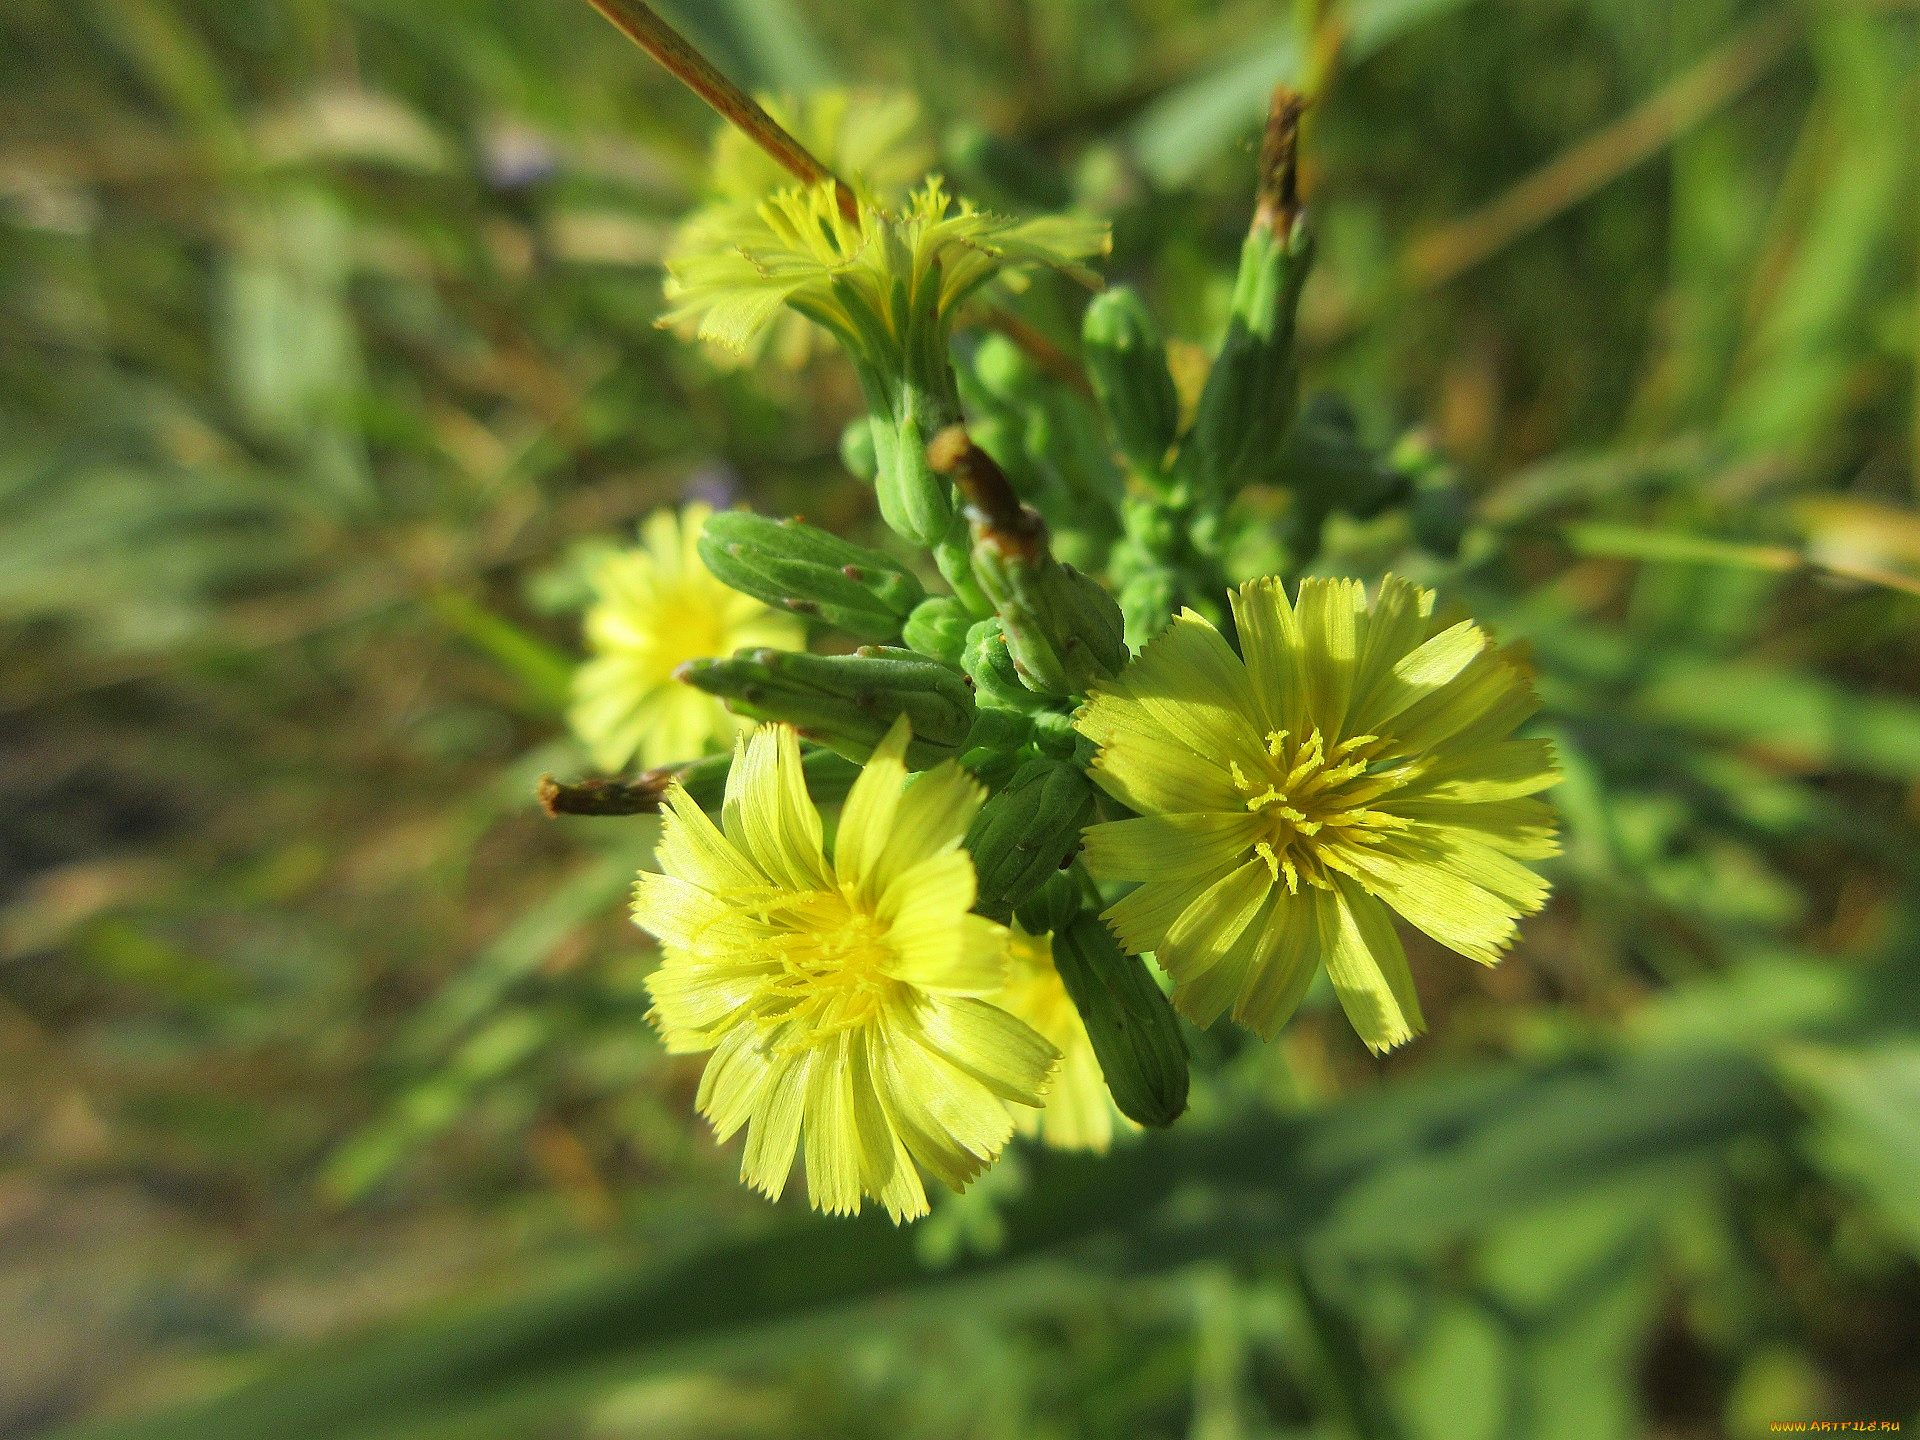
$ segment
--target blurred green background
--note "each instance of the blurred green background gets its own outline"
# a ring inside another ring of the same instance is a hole
[[[664,1056],[643,1020],[649,951],[621,914],[653,822],[543,818],[533,780],[586,769],[561,722],[586,558],[663,502],[733,497],[871,538],[872,496],[841,471],[836,444],[859,394],[838,357],[731,369],[658,329],[661,247],[702,186],[714,120],[579,0],[8,0],[0,24],[0,1435],[243,1437],[1365,1437],[1749,1436],[1800,1419],[1920,1423],[1920,405],[1920,7],[1897,0],[1349,0],[1287,8],[1238,0],[681,0],[671,11],[733,77],[768,92],[850,83],[910,89],[964,192],[1022,213],[1072,206],[1113,219],[1112,273],[1141,287],[1180,346],[1217,338],[1253,190],[1251,140],[1276,80],[1325,70],[1306,160],[1323,259],[1304,303],[1308,385],[1344,388],[1374,444],[1424,426],[1460,468],[1473,522],[1454,562],[1412,550],[1405,516],[1336,525],[1321,570],[1411,569],[1532,653],[1565,768],[1556,899],[1495,971],[1411,945],[1432,1034],[1376,1063],[1319,996],[1274,1046],[1197,1033],[1195,1108],[1175,1131],[1095,1160],[1020,1152],[917,1228],[818,1220],[749,1195],[690,1109],[699,1060]],[[1081,296],[1049,281],[1020,300],[1027,319],[1071,346]]]

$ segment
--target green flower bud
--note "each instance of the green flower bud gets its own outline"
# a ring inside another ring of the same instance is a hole
[[[1471,504],[1453,468],[1430,434],[1417,430],[1406,435],[1394,446],[1388,462],[1393,471],[1412,487],[1408,503],[1408,520],[1415,543],[1429,552],[1447,558],[1456,557],[1471,521]]]
[[[966,522],[957,516],[948,534],[933,547],[933,556],[937,567],[952,589],[954,596],[973,617],[980,618],[993,614],[992,605],[981,590],[972,568],[971,549]]]
[[[1070,859],[1079,847],[1081,832],[1094,818],[1093,788],[1084,773],[1072,764],[1039,758],[1021,765],[1004,788],[987,800],[969,830],[964,844],[973,856],[979,886],[976,910],[1002,923]]]
[[[1055,698],[1037,693],[1026,684],[1015,667],[1000,621],[996,618],[976,622],[968,631],[961,661],[962,668],[973,682],[978,701],[982,706],[1015,711],[1030,712],[1051,705]]]
[[[1045,548],[990,530],[977,534],[972,554],[974,574],[1000,620],[1007,648],[1022,683],[1039,694],[1058,696],[1084,692],[1091,683],[1117,675],[1128,659],[1122,616],[1117,602],[1098,582],[1055,559]]]
[[[1293,491],[1327,511],[1337,510],[1367,520],[1406,499],[1410,480],[1362,440],[1358,418],[1345,398],[1329,391],[1310,394],[1285,447],[1284,474]]]
[[[842,432],[839,445],[839,450],[843,465],[854,477],[869,484],[873,483],[878,469],[872,419],[864,413],[850,421]]]
[[[732,711],[758,719],[789,722],[804,735],[853,760],[865,760],[899,715],[906,714],[914,732],[907,763],[919,770],[961,753],[976,716],[972,691],[961,672],[908,650],[868,646],[851,655],[823,656],[768,649],[743,650],[730,657],[688,661],[675,672],[677,677],[725,700]]]
[[[1064,931],[1083,908],[1080,879],[1070,871],[1056,871],[1045,883],[1015,909],[1015,917],[1021,927],[1031,935],[1042,935]]]
[[[911,410],[895,422],[875,414],[871,422],[877,465],[875,487],[882,518],[896,533],[930,549],[947,534],[954,516],[949,483],[928,466],[925,453],[927,436],[918,415]]]
[[[1034,737],[1034,727],[1029,716],[1009,710],[983,706],[977,710],[975,723],[965,743],[959,763],[992,789],[1004,786],[1018,769],[1022,750]]]
[[[959,120],[947,129],[943,150],[965,183],[965,192],[982,200],[1014,211],[1055,210],[1069,206],[1073,200],[1072,190],[1057,164],[1019,141],[996,134],[974,120]]]
[[[1148,477],[1159,477],[1176,434],[1179,420],[1179,398],[1167,361],[1164,341],[1140,297],[1130,287],[1116,286],[1096,296],[1086,310],[1083,325],[1084,357],[1093,388],[1120,449],[1136,472]]]
[[[902,621],[927,597],[918,579],[885,554],[853,544],[796,519],[777,521],[740,510],[712,514],[699,543],[700,555],[710,571],[729,586],[773,606],[820,619],[866,641],[888,641],[899,636]]]
[[[1304,223],[1296,222],[1287,233],[1256,224],[1243,246],[1227,333],[1204,388],[1193,428],[1183,445],[1182,460],[1203,492],[1219,504],[1250,482],[1264,479],[1275,470],[1296,409],[1298,384],[1294,332],[1299,296],[1311,262],[1312,244]]]
[[[902,633],[906,645],[914,651],[949,664],[960,664],[973,618],[959,600],[950,596],[934,596],[920,603],[907,618]]]
[[[1017,406],[1044,398],[1045,380],[1038,368],[1010,338],[996,333],[982,337],[975,350],[972,369],[980,383],[994,396],[1005,403]]]
[[[1123,1113],[1143,1125],[1166,1127],[1186,1109],[1189,1085],[1188,1054],[1173,1010],[1139,957],[1126,955],[1097,916],[1083,913],[1054,935],[1053,956],[1066,990],[1082,1016],[1114,1101]]]

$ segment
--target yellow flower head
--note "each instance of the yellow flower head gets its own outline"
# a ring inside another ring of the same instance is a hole
[[[941,319],[981,286],[1009,269],[1040,263],[1062,269],[1094,285],[1098,278],[1080,262],[1110,247],[1105,223],[1060,216],[1024,221],[989,214],[949,197],[937,176],[912,193],[897,216],[862,198],[857,223],[841,215],[832,183],[780,191],[755,208],[703,229],[687,249],[668,257],[668,298],[677,304],[662,324],[697,323],[699,338],[743,350],[786,304],[824,325],[858,353],[905,344],[906,315],[930,308]]]
[[[674,678],[674,669],[688,659],[729,655],[739,647],[803,648],[805,632],[798,622],[724,585],[707,570],[696,547],[710,507],[693,503],[679,513],[657,510],[643,523],[641,547],[607,557],[592,577],[597,597],[585,615],[585,637],[593,656],[575,673],[569,721],[602,771],[617,772],[637,756],[644,767],[696,759],[717,739],[726,739],[751,727],[751,722],[729,712],[720,701]]]
[[[1067,992],[1053,960],[1050,936],[1032,936],[1016,926],[1010,934],[1008,984],[991,999],[1033,1029],[1059,1051],[1063,1059],[1042,1111],[1018,1107],[1013,1113],[1017,1131],[1055,1148],[1107,1152],[1116,1125],[1130,1130],[1139,1128],[1115,1107],[1085,1024]]]
[[[757,96],[764,109],[830,171],[851,185],[858,194],[884,204],[894,202],[927,173],[936,159],[919,101],[910,91],[830,88],[793,99],[767,95]],[[712,151],[710,178],[714,199],[688,217],[687,226],[697,227],[729,204],[750,212],[764,197],[794,184],[792,175],[742,131],[730,124],[718,128]]]
[[[927,173],[935,158],[917,98],[902,91],[828,89],[793,100],[761,95],[762,106],[810,152],[868,203],[893,206]],[[667,249],[673,257],[732,251],[743,233],[755,232],[758,206],[769,196],[794,185],[793,177],[741,130],[726,124],[716,134],[710,172],[711,197],[684,218]],[[756,358],[768,345],[781,363],[797,369],[813,354],[819,331],[799,314],[789,313],[759,332],[743,348],[726,350],[737,359]],[[699,327],[682,319],[678,327],[691,339]]]
[[[1269,1039],[1297,1007],[1322,960],[1351,1023],[1371,1049],[1382,1052],[1424,1028],[1416,993],[1388,908],[1447,947],[1490,965],[1515,935],[1516,917],[1540,909],[1548,886],[1523,863],[1556,853],[1552,812],[1533,795],[1557,780],[1547,741],[1509,736],[1538,706],[1527,680],[1471,622],[1436,626],[1431,592],[1388,576],[1371,606],[1357,581],[1305,579],[1293,605],[1276,579],[1253,580],[1231,597],[1244,661],[1211,625],[1188,610],[1082,711],[1078,728],[1101,746],[1093,777],[1139,817],[1089,827],[1086,861],[1101,879],[1144,882],[1104,915],[1130,950],[1151,951],[1176,982],[1175,1005],[1203,1026],[1231,1007],[1234,1018]]]
[[[747,1126],[742,1179],[771,1198],[779,1197],[802,1141],[813,1207],[835,1214],[858,1213],[864,1197],[876,1197],[896,1221],[926,1214],[927,1200],[915,1162],[957,1191],[994,1160],[1014,1130],[1007,1103],[1038,1107],[1060,1055],[1037,1032],[986,1000],[1005,983],[1007,931],[970,911],[975,899],[975,869],[961,841],[984,796],[977,783],[950,761],[908,783],[904,718],[875,751],[847,796],[831,860],[823,853],[821,820],[805,790],[796,734],[782,723],[764,727],[737,745],[718,828],[677,784],[669,792],[658,856],[662,874],[642,873],[633,905],[636,922],[660,939],[666,959],[649,980],[655,1020],[671,1053],[711,1052],[695,1101],[722,1141]]]

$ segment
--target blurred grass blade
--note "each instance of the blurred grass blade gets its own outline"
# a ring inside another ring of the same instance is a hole
[[[465,595],[449,590],[436,593],[429,602],[432,611],[450,630],[496,660],[502,668],[519,681],[527,701],[534,709],[547,714],[560,714],[567,706],[574,663],[559,650]]]
[[[1651,529],[1591,521],[1567,527],[1563,534],[1574,554],[1591,557],[1626,558],[1647,561],[1721,565],[1766,571],[1792,571],[1806,563],[1800,552],[1791,547],[1740,543],[1676,531]]]
[[[1761,17],[1633,111],[1575,145],[1485,207],[1417,241],[1409,248],[1404,265],[1406,285],[1416,290],[1440,286],[1488,258],[1671,144],[1678,136],[1746,90],[1786,53],[1800,23],[1793,11],[1784,8]]]
[[[1137,157],[1149,175],[1162,187],[1178,188],[1262,121],[1275,85],[1298,81],[1304,56],[1296,35],[1289,25],[1255,37],[1216,66],[1168,91],[1144,111],[1128,132]],[[1343,53],[1347,61],[1358,62],[1419,25],[1463,7],[1472,0],[1356,0],[1340,9],[1339,21],[1348,27]]]
[[[913,1233],[878,1218],[807,1222],[640,1270],[624,1268],[462,1314],[442,1315],[299,1357],[225,1397],[146,1420],[123,1420],[67,1433],[73,1440],[409,1440],[461,1434],[479,1421],[535,1423],[565,1405],[649,1370],[831,1340],[833,1323],[879,1304],[897,1327],[917,1300],[943,1309],[1033,1280],[1035,1263],[1069,1261],[1106,1270],[1154,1270],[1202,1256],[1250,1253],[1277,1242],[1350,1258],[1420,1254],[1607,1182],[1665,1185],[1700,1169],[1730,1140],[1779,1127],[1789,1110],[1762,1067],[1735,1052],[1648,1055],[1493,1068],[1376,1093],[1310,1116],[1155,1136],[1104,1159],[1041,1151],[1027,1156],[1032,1184],[1003,1210],[1007,1247],[930,1272],[917,1261]]]
[[[491,1010],[513,986],[539,968],[569,937],[617,909],[631,888],[640,867],[651,857],[658,824],[645,818],[616,822],[624,829],[621,839],[552,888],[545,896],[498,935],[415,1016],[404,1035],[403,1050],[420,1057],[438,1051]]]
[[[1690,659],[1667,664],[1641,694],[1638,705],[1643,714],[1717,738],[1756,746],[1791,764],[1819,770],[1849,770],[1905,782],[1920,781],[1920,706],[1911,701],[1862,695],[1816,676],[1758,662],[1708,663]]]
[[[1920,1043],[1908,1037],[1857,1050],[1798,1044],[1784,1049],[1779,1061],[1792,1086],[1807,1098],[1820,1124],[1809,1138],[1809,1148],[1822,1165],[1844,1183],[1863,1192],[1916,1255],[1920,1255]]]
[[[1810,173],[1816,188],[1809,197],[1783,196],[1788,221],[1773,238],[1771,253],[1758,267],[1751,309],[1760,317],[1751,330],[1723,416],[1727,433],[1750,453],[1801,452],[1821,439],[1849,404],[1873,311],[1865,302],[1901,262],[1896,221],[1912,175],[1910,111],[1917,53],[1911,28],[1888,16],[1839,7],[1809,11],[1809,33],[1820,95],[1813,114],[1815,157]]]

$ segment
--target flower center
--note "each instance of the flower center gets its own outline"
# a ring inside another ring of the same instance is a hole
[[[779,928],[768,942],[768,950],[781,969],[766,991],[768,1002],[758,1015],[763,1023],[784,1033],[772,1038],[775,1050],[798,1051],[820,1044],[842,1031],[869,1023],[889,994],[902,985],[889,973],[898,956],[883,923],[836,892],[818,892],[796,898],[770,918]]]
[[[1323,889],[1333,888],[1328,870],[1352,873],[1352,866],[1341,853],[1344,847],[1372,845],[1377,831],[1405,825],[1400,818],[1368,807],[1394,784],[1372,773],[1375,761],[1390,742],[1376,735],[1353,736],[1329,747],[1316,727],[1300,739],[1277,729],[1266,736],[1267,760],[1249,777],[1235,761],[1229,766],[1234,785],[1246,797],[1245,808],[1265,822],[1265,832],[1254,846],[1254,853],[1265,860],[1276,883],[1284,880],[1290,893],[1297,893],[1301,882]]]
[[[652,641],[653,659],[661,675],[670,676],[677,667],[686,661],[730,652],[713,594],[693,587],[671,589],[660,598],[657,612],[651,619],[648,638]]]

